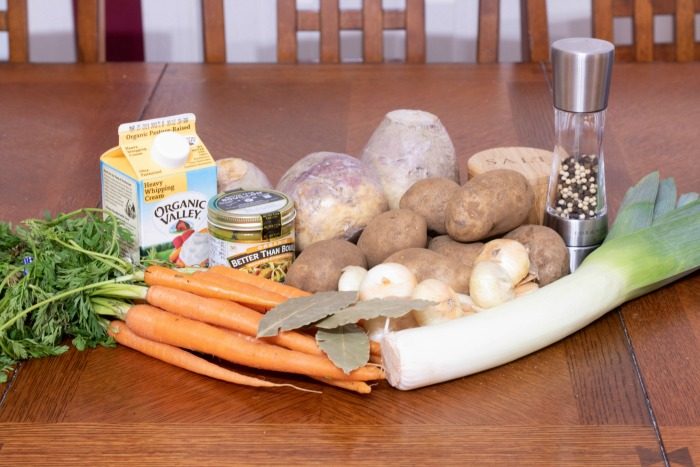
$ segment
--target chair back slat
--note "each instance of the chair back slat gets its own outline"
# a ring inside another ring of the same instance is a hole
[[[224,20],[224,9],[223,0],[202,0],[202,15],[204,54],[204,59],[205,63],[226,63],[226,58],[225,27]]]
[[[612,42],[614,38],[613,21],[613,4],[614,4],[613,0],[593,0],[592,4],[593,34],[595,37]]]
[[[520,0],[520,9],[522,62],[536,62],[547,61],[549,57],[549,43],[548,24],[546,6],[546,0]],[[500,0],[479,0],[477,48],[477,63],[494,63],[499,61],[499,44]]]
[[[29,61],[28,34],[27,5],[26,0],[7,0],[7,11],[0,11],[0,31],[5,31],[8,33],[9,51],[9,61],[13,63],[21,63]]]
[[[280,63],[296,63],[297,59],[297,39],[296,35],[297,29],[297,19],[296,0],[277,0],[277,61]]]
[[[297,63],[298,44],[297,31],[320,31],[319,47],[321,63],[341,63],[340,36],[342,31],[354,30],[362,32],[362,60],[367,63],[380,63],[384,61],[384,30],[405,30],[406,34],[405,61],[411,63],[424,63],[426,52],[425,29],[425,0],[406,0],[405,9],[384,9],[381,0],[363,0],[361,9],[340,9],[339,0],[321,0],[319,11],[297,10],[295,0],[277,0],[278,26],[277,49],[278,63]]]
[[[654,37],[653,28],[653,12],[651,0],[634,0],[634,11],[633,15],[634,21],[634,29],[635,57],[637,61],[646,62],[653,60],[653,41]]]
[[[106,61],[106,49],[105,0],[76,0],[74,4],[75,6],[74,18],[75,24],[75,40],[77,61],[84,63],[94,63]]]
[[[499,0],[479,0],[477,48],[477,63],[494,63],[498,61],[499,36],[499,25],[500,9]]]
[[[380,63],[384,61],[383,44],[383,13],[381,0],[364,0],[362,8],[363,28],[363,54],[365,63]]]
[[[340,34],[339,30],[340,22],[340,16],[338,0],[321,0],[320,15],[320,59],[321,63],[340,63]]]
[[[521,27],[522,61],[527,62],[542,62],[549,60],[549,47],[550,49],[546,8],[546,0],[521,0]]]
[[[700,60],[700,43],[695,41],[695,15],[700,13],[700,0],[593,0],[592,7],[593,36],[615,43],[614,18],[631,18],[633,27],[632,44],[616,44],[616,61],[683,61]],[[669,15],[673,17],[672,43],[654,43],[654,18],[658,15]]]
[[[424,63],[426,59],[425,14],[425,2],[422,0],[406,0],[405,22],[406,36],[406,61],[409,63]],[[385,13],[385,29],[394,29],[386,24],[389,15]]]
[[[695,53],[694,34],[695,11],[694,0],[676,0],[675,24],[676,60],[680,62],[693,61]]]

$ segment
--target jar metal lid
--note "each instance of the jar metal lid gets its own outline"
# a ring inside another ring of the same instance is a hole
[[[208,221],[219,228],[248,231],[253,231],[263,229],[265,219],[272,215],[279,215],[282,226],[294,221],[296,214],[293,201],[285,194],[278,191],[261,189],[257,190],[245,190],[239,189],[220,193],[209,200],[208,207]]]

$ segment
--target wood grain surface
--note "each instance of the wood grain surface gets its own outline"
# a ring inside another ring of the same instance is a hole
[[[409,392],[396,391],[383,382],[368,396],[360,396],[299,378],[265,374],[270,380],[286,380],[324,393],[312,394],[286,389],[263,390],[235,386],[185,372],[124,348],[102,348],[23,363],[9,383],[0,387],[0,465],[153,464],[185,465],[290,464],[624,465],[694,465],[700,458],[699,368],[700,278],[696,273],[670,286],[628,304],[561,342],[508,365],[466,378]],[[1,123],[0,218],[15,220],[40,213],[43,208],[66,210],[99,203],[98,155],[116,143],[116,127],[121,122],[185,112],[196,113],[198,133],[216,158],[235,156],[255,161],[275,183],[292,163],[312,151],[331,150],[357,155],[386,112],[398,108],[418,108],[437,114],[451,134],[464,178],[469,155],[497,145],[548,148],[553,140],[551,100],[546,68],[536,65],[384,65],[300,66],[166,65],[135,65],[106,64],[93,66],[0,66],[0,104],[14,112]],[[698,190],[697,137],[690,122],[698,121],[699,67],[693,64],[616,65],[605,143],[610,205],[614,212],[627,185],[655,167],[675,177],[681,191]]]
[[[0,126],[0,152],[2,163],[0,170],[0,219],[13,222],[30,217],[42,216],[46,210],[54,213],[98,204],[100,195],[99,156],[105,150],[118,144],[117,128],[120,123],[139,119],[165,65],[118,64],[107,67],[100,65],[28,65],[0,65],[0,107],[3,111]]]

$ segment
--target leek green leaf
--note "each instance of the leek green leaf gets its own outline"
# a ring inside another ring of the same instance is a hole
[[[655,171],[642,178],[639,182],[628,190],[625,195],[617,214],[615,221],[606,237],[605,242],[609,241],[616,237],[623,236],[642,228],[647,227],[651,225],[654,217],[654,209],[659,188],[659,172]]]
[[[673,178],[667,178],[660,182],[653,213],[653,222],[656,222],[666,214],[672,211],[676,206],[676,197],[677,195],[675,182]]]

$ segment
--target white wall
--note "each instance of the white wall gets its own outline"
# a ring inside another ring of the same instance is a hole
[[[202,60],[201,13],[199,0],[142,0],[145,52],[146,60],[157,62],[196,62]],[[429,62],[475,62],[478,0],[426,0],[427,58]],[[233,62],[275,62],[276,25],[275,0],[225,0],[228,61]],[[30,60],[37,62],[69,62],[75,60],[72,19],[71,0],[29,0]],[[591,0],[548,0],[548,15],[551,40],[573,36],[591,36]],[[519,0],[501,0],[501,56],[503,61],[518,61],[520,57],[520,45]],[[342,32],[342,56],[345,61],[359,60],[361,39],[360,32]],[[300,57],[306,61],[317,59],[317,33],[308,32],[300,34]],[[393,31],[385,34],[385,53],[388,59],[401,57],[403,53],[403,32]],[[657,38],[669,38],[672,24],[670,17],[657,19]],[[616,32],[620,28],[619,37],[630,39],[629,23],[616,20]],[[7,58],[6,34],[0,32],[0,61]],[[362,0],[341,0],[341,7],[359,7]],[[318,0],[298,0],[299,6],[312,8],[318,6]],[[402,6],[405,0],[384,0],[384,7]],[[5,0],[0,0],[0,7],[4,6]]]

